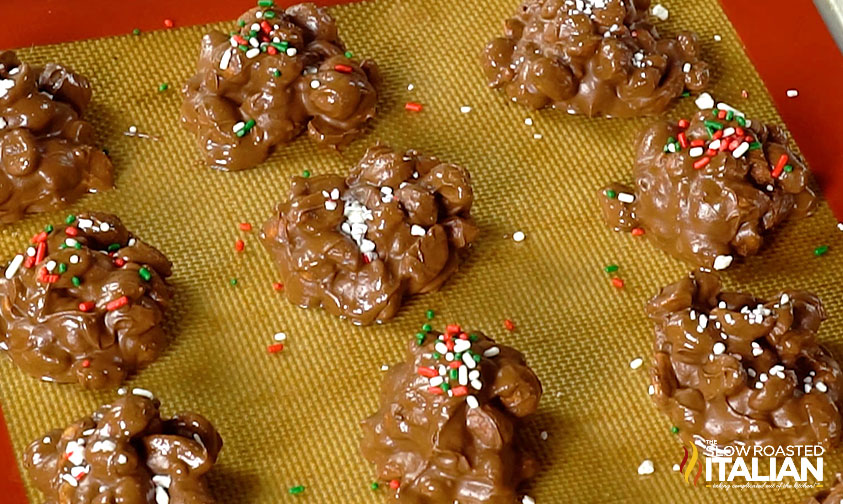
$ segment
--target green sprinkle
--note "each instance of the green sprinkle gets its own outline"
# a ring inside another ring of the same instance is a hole
[[[422,330],[428,333],[432,331],[432,327],[431,324],[427,323],[422,326]]]
[[[469,336],[469,340],[473,342],[476,342],[478,339],[478,335],[474,333],[471,333]]]
[[[74,247],[75,249],[80,250],[82,249],[82,244],[78,242],[74,245]]]
[[[66,249],[68,246],[67,247],[66,243],[62,243],[59,245],[59,249],[62,250]]]
[[[132,34],[136,36],[140,35],[141,34],[141,30],[138,28],[136,28],[132,30]]]
[[[372,482],[369,487],[370,487],[371,490],[375,491],[379,489],[379,484],[376,482]]]
[[[349,59],[353,57],[353,53],[350,51],[346,51],[344,54],[345,57]]]
[[[420,332],[415,335],[417,343],[419,346],[423,345],[426,335],[423,333]]]
[[[58,270],[59,274],[62,274],[66,272],[68,268],[67,264],[63,263],[60,263],[58,267]]]
[[[289,494],[294,495],[300,494],[304,492],[306,488],[302,485],[298,485],[292,487],[288,489]]]
[[[450,369],[449,371],[449,375],[450,379],[455,380],[459,379],[458,378],[458,370],[456,369]]]
[[[256,121],[253,119],[249,119],[246,123],[244,127],[244,129],[250,130],[251,129],[256,125]]]
[[[433,359],[438,359],[442,356],[441,355],[439,352],[435,352],[435,350],[432,354]]]
[[[814,254],[817,258],[824,255],[828,252],[830,247],[827,245],[823,245],[818,247],[814,250]]]
[[[302,172],[302,176],[305,178],[309,178],[311,176],[311,172],[309,170],[305,170]]]
[[[72,214],[70,214],[66,217],[65,222],[67,225],[74,223],[76,219],[76,216]]]
[[[272,7],[274,4],[273,0],[259,0],[257,4],[258,6],[263,7]]]
[[[744,117],[742,116],[737,116],[736,119],[737,123],[742,127],[743,127],[746,125],[746,121]]]
[[[231,286],[235,286],[239,283],[238,282],[237,278],[231,278],[229,282]]]
[[[756,150],[762,147],[762,145],[760,142],[756,141],[750,144],[749,150]]]
[[[719,130],[723,129],[723,125],[716,121],[707,120],[703,122],[707,128],[710,128],[714,130]]]
[[[447,383],[442,383],[440,386],[440,387],[443,391],[447,393],[450,389],[450,385]]]
[[[679,428],[676,426],[671,426],[670,431],[671,433],[676,434],[679,432]]]
[[[275,77],[279,77],[281,76],[281,72],[280,71],[276,69],[273,73],[273,74]]]
[[[113,252],[119,250],[121,247],[121,245],[117,243],[113,243],[109,245],[107,249],[109,252]]]
[[[159,92],[163,92],[169,89],[169,84],[165,82],[163,83],[161,83],[158,88]]]
[[[784,166],[784,171],[788,173],[792,172],[793,170],[793,166],[789,164],[788,164]]]
[[[286,51],[289,45],[287,41],[284,41],[280,42],[271,42],[270,45],[275,48],[281,51]]]
[[[250,36],[248,37],[251,38],[256,37],[258,35],[258,31],[254,30],[251,30],[249,33]]]
[[[717,110],[716,107],[711,109],[712,116],[717,117],[719,113],[718,108]]]
[[[141,267],[138,272],[140,277],[145,281],[147,281],[147,282],[151,280],[151,273],[148,268],[144,267]]]
[[[246,23],[245,20],[240,20],[239,22],[238,20],[238,24],[240,27],[244,27]]]
[[[681,95],[681,97],[685,98],[690,96],[690,92],[688,91],[684,91]]]
[[[435,316],[435,314],[434,310],[430,309],[429,308],[426,312],[426,318],[429,320],[433,320]]]
[[[268,11],[264,11],[263,16],[264,18],[269,19],[274,19],[276,15],[276,13],[275,12],[271,10],[266,10]]]
[[[734,112],[731,110],[727,110],[726,116],[726,120],[729,121],[731,121],[734,117]]]
[[[75,276],[73,278],[72,276],[71,283],[74,285],[72,286],[79,287],[81,284],[81,280],[79,277]]]
[[[611,264],[609,265],[608,265],[603,268],[606,273],[613,273],[618,271],[619,270],[619,266],[615,264]]]
[[[707,126],[706,125],[706,130],[709,136],[709,137],[713,137],[714,130],[711,128]]]
[[[244,52],[246,52],[249,48],[248,46],[244,45],[238,45],[238,49],[239,49]]]
[[[458,352],[454,354],[455,360],[456,361],[461,361],[463,353],[464,352]]]
[[[610,199],[614,199],[618,196],[617,195],[616,191],[610,189],[605,191],[605,195]]]
[[[48,225],[44,228],[47,233],[51,233],[54,229],[55,228],[51,225]]]
[[[479,363],[481,359],[481,356],[478,354],[473,354],[472,357],[474,360],[474,361]]]

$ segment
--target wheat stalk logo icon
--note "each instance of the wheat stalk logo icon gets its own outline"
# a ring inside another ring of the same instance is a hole
[[[702,460],[700,459],[698,450],[695,444],[688,442],[687,445],[691,446],[690,459],[689,461],[689,451],[687,446],[683,446],[684,456],[680,464],[680,471],[684,476],[684,480],[689,484],[697,485],[698,481],[702,474],[703,467]],[[696,465],[699,467],[693,481],[690,480],[693,470]]]

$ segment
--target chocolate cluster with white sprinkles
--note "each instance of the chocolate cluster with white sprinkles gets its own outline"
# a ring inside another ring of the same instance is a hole
[[[362,423],[363,435],[361,450],[364,457],[376,465],[377,477],[389,485],[391,501],[406,504],[433,504],[458,502],[462,504],[511,504],[518,500],[518,486],[536,473],[537,462],[521,445],[519,430],[522,419],[536,412],[542,393],[541,384],[521,353],[478,332],[467,332],[456,324],[448,325],[442,334],[426,324],[408,346],[407,361],[391,367],[382,382],[379,410]]]
[[[14,222],[29,214],[41,213],[66,207],[86,194],[112,189],[114,182],[113,167],[109,158],[95,146],[95,133],[91,124],[81,118],[92,98],[91,85],[86,78],[58,64],[50,63],[43,66],[34,66],[20,61],[14,51],[0,51],[0,224]]]
[[[208,420],[196,413],[179,413],[168,419],[160,417],[160,402],[147,390],[136,388],[130,391],[120,390],[123,395],[111,404],[100,407],[93,415],[77,420],[64,429],[54,429],[29,445],[23,457],[23,465],[34,484],[45,496],[47,504],[102,504],[109,503],[132,504],[213,504],[215,500],[208,489],[205,476],[212,468],[222,447],[222,439]]]
[[[293,178],[287,201],[279,205],[275,216],[264,225],[261,240],[280,269],[285,293],[290,301],[302,307],[322,307],[331,313],[361,325],[388,320],[396,314],[405,296],[437,290],[458,268],[461,252],[469,248],[479,232],[470,213],[473,202],[473,192],[468,171],[461,167],[410,151],[401,154],[381,144],[369,149],[347,177],[332,175]]]
[[[376,65],[370,60],[357,61],[339,38],[335,21],[325,9],[309,3],[295,5],[286,9],[275,6],[271,0],[261,0],[258,6],[244,13],[239,19],[235,30],[227,34],[214,30],[204,35],[197,71],[184,87],[185,98],[181,111],[181,123],[196,136],[206,164],[217,169],[233,171],[251,168],[265,160],[276,146],[290,142],[306,129],[311,140],[328,146],[341,147],[363,132],[369,119],[375,116],[380,76]]]
[[[598,196],[606,222],[617,231],[631,232],[635,236],[645,235],[654,241],[655,245],[673,256],[699,267],[722,270],[732,265],[735,259],[756,254],[764,243],[764,235],[790,218],[801,218],[812,214],[817,206],[817,197],[811,186],[811,175],[801,158],[788,148],[788,138],[782,127],[766,125],[746,118],[743,112],[704,93],[696,101],[700,110],[690,119],[681,119],[675,122],[660,121],[644,129],[638,136],[634,168],[634,188],[616,183],[604,187]]]
[[[699,271],[663,289],[647,306],[647,313],[656,326],[650,393],[658,408],[669,417],[683,439],[705,448],[705,441],[715,441],[721,446],[738,444],[764,446],[821,445],[829,450],[839,443],[841,435],[840,393],[843,383],[840,367],[831,354],[818,343],[816,334],[826,315],[820,300],[811,293],[785,290],[768,300],[737,292],[723,291],[717,273]]]
[[[22,370],[33,376],[49,382],[78,383],[86,389],[116,388],[129,374],[155,360],[166,345],[167,340],[163,326],[164,313],[173,296],[166,279],[171,273],[171,264],[162,253],[133,236],[116,216],[102,213],[69,215],[61,225],[50,225],[32,237],[27,249],[13,258],[0,279],[0,346]]]
[[[488,85],[492,88],[503,90],[510,100],[534,109],[549,107],[580,115],[622,117],[653,115],[665,110],[674,99],[690,91],[700,91],[707,86],[709,79],[709,66],[702,58],[697,36],[690,32],[681,32],[674,38],[662,38],[648,19],[649,0],[526,0],[513,17],[505,21],[505,35],[489,42],[482,55],[481,61]]]

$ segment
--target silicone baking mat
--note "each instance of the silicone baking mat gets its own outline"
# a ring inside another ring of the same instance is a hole
[[[682,448],[647,396],[646,366],[633,371],[627,363],[638,356],[649,362],[653,332],[641,307],[660,287],[681,277],[688,269],[642,240],[609,231],[599,219],[595,192],[606,180],[629,180],[632,137],[648,120],[586,119],[552,111],[531,112],[484,88],[477,54],[517,6],[513,0],[462,0],[457,13],[449,1],[376,0],[332,8],[346,43],[357,56],[377,59],[385,77],[381,110],[372,132],[341,154],[320,150],[303,137],[254,170],[229,175],[201,167],[194,140],[178,126],[179,86],[191,75],[204,26],[23,49],[18,54],[28,62],[62,61],[90,77],[96,89],[90,115],[117,168],[117,190],[87,198],[73,208],[116,211],[137,234],[166,253],[175,264],[176,300],[167,320],[173,341],[164,356],[129,383],[152,391],[162,400],[165,413],[191,409],[209,417],[221,432],[226,445],[209,479],[220,503],[378,503],[384,490],[371,491],[373,468],[358,455],[359,421],[375,410],[383,365],[399,361],[406,343],[424,322],[426,309],[436,310],[435,326],[455,321],[522,350],[546,387],[539,413],[525,425],[525,439],[542,461],[541,471],[526,491],[539,502],[796,502],[809,491],[720,490],[690,487],[670,468],[681,460]],[[398,148],[414,148],[462,164],[472,172],[477,198],[474,213],[483,233],[465,265],[440,292],[411,299],[394,321],[379,327],[358,328],[319,311],[295,308],[271,287],[278,278],[254,231],[241,233],[237,223],[262,224],[296,173],[345,172],[371,143],[380,140]],[[782,287],[807,288],[822,296],[830,316],[819,336],[839,356],[843,356],[842,234],[825,203],[814,217],[784,227],[758,255],[726,273],[726,285],[766,296]],[[663,32],[696,29],[714,69],[713,94],[763,121],[781,121],[720,6],[713,0],[689,0],[670,10],[670,20],[658,23]],[[16,453],[49,428],[63,425],[116,396],[114,392],[93,393],[37,381],[21,374],[8,359],[0,359],[0,399]],[[10,258],[35,231],[67,214],[61,211],[7,226],[0,235],[0,257]],[[602,267],[616,262],[627,287],[615,290]],[[279,330],[289,335],[284,352],[270,356],[265,349]],[[825,457],[826,484],[843,465],[842,453]],[[694,102],[686,98],[668,113],[672,118],[692,113]],[[655,462],[655,474],[640,477],[635,470],[645,458]],[[158,140],[124,136],[130,125]],[[407,100],[424,104],[421,113],[406,112]],[[519,229],[527,235],[520,244],[507,237]],[[247,243],[243,254],[233,250],[238,237]],[[26,481],[30,502],[43,502]],[[827,255],[814,257],[815,247],[830,245]],[[287,493],[295,485],[306,486],[300,495]],[[515,323],[513,332],[504,328],[505,318]]]

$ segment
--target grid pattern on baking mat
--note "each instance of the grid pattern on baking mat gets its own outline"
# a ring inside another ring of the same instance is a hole
[[[477,54],[517,6],[514,0],[443,1],[377,0],[333,8],[346,43],[358,56],[376,58],[386,78],[380,115],[371,134],[340,154],[319,150],[302,137],[256,169],[236,174],[216,173],[200,166],[194,140],[178,126],[179,87],[191,74],[204,26],[19,50],[20,57],[30,62],[61,61],[90,77],[96,90],[90,116],[117,166],[117,190],[86,198],[72,209],[110,210],[120,215],[135,233],[164,251],[175,264],[176,299],[168,320],[172,343],[163,357],[130,382],[161,397],[165,413],[192,409],[212,419],[226,441],[219,463],[209,478],[219,502],[264,504],[297,499],[309,502],[380,502],[383,491],[369,490],[373,469],[358,455],[359,421],[375,409],[383,365],[399,360],[406,342],[424,321],[425,309],[435,309],[437,327],[453,321],[484,332],[524,351],[546,388],[540,411],[525,427],[526,442],[538,453],[543,467],[528,491],[539,502],[796,502],[807,491],[724,491],[690,488],[670,468],[681,459],[682,449],[647,396],[646,366],[633,372],[627,362],[639,356],[649,361],[653,329],[642,314],[642,304],[662,286],[683,276],[688,268],[640,240],[610,232],[599,220],[595,192],[605,181],[629,179],[632,137],[648,120],[586,119],[552,111],[531,112],[484,88]],[[240,233],[237,223],[248,220],[257,228],[271,213],[293,174],[343,172],[377,139],[399,148],[413,148],[465,165],[472,173],[478,199],[474,212],[483,233],[472,255],[441,292],[411,299],[392,323],[360,329],[316,310],[306,311],[290,305],[270,286],[277,277],[254,232]],[[785,287],[812,289],[824,299],[830,317],[819,335],[838,355],[843,355],[843,289],[840,285],[843,237],[825,203],[815,217],[783,229],[761,253],[726,273],[726,284],[765,296]],[[665,33],[684,28],[697,30],[714,69],[713,94],[764,121],[779,121],[777,113],[716,0],[669,1],[670,19],[658,24]],[[63,425],[114,397],[114,392],[92,393],[36,381],[17,371],[8,359],[0,359],[0,398],[16,452],[49,428]],[[60,211],[5,227],[0,235],[0,257],[10,258],[35,231],[67,214]],[[616,262],[627,288],[615,290],[601,267]],[[264,350],[279,330],[288,333],[287,349],[276,356]],[[843,454],[826,456],[826,483],[843,464]],[[669,112],[671,118],[687,115],[695,108],[687,98]],[[645,458],[655,461],[655,474],[640,477],[635,470]],[[158,141],[123,136],[131,124]],[[402,105],[409,100],[425,104],[422,113],[407,113]],[[813,249],[822,243],[832,246],[826,257],[814,258]],[[506,237],[519,229],[528,237],[519,244]],[[305,484],[305,493],[290,497],[288,487]],[[246,240],[245,253],[234,253],[235,239]],[[507,317],[517,325],[511,333],[502,326]],[[168,92],[157,91],[161,82],[171,83]],[[31,502],[41,497],[28,485]]]

